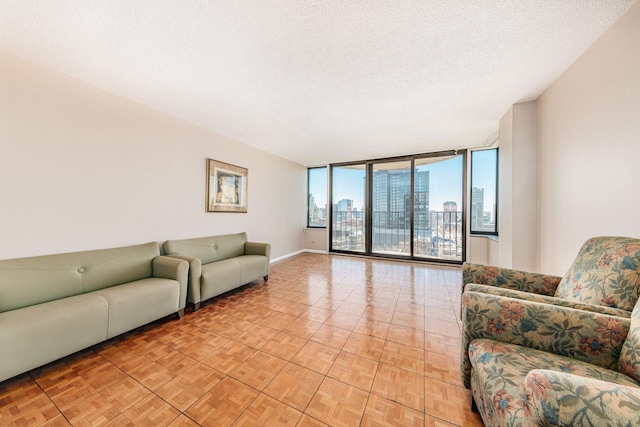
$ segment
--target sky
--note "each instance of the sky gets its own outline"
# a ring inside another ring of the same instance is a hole
[[[460,211],[462,207],[462,155],[439,162],[416,167],[418,171],[428,170],[430,174],[430,192],[429,197],[431,210],[442,210],[444,201],[455,201]],[[354,201],[354,207],[360,210],[364,207],[365,189],[365,168],[363,164],[361,169],[355,169],[340,167],[333,167],[334,176],[333,203],[343,199],[350,199]],[[473,151],[472,186],[484,188],[484,197],[485,211],[490,211],[495,201],[495,188],[493,183],[496,171],[495,151],[491,150]],[[310,169],[309,191],[314,196],[317,207],[323,207],[327,202],[327,168]]]

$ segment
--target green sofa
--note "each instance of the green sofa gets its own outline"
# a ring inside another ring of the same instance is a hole
[[[270,256],[270,244],[264,243],[248,242],[246,233],[233,234],[178,240],[166,240],[162,246],[165,254],[185,260],[189,262],[189,288],[187,296],[188,303],[193,304],[194,312],[198,310],[201,302],[261,278],[268,280]]]
[[[176,313],[182,318],[186,301],[188,266],[186,261],[160,255],[158,242],[108,249],[6,260],[0,262],[0,382],[168,315]]]

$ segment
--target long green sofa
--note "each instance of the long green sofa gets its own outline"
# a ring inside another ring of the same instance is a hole
[[[179,240],[167,240],[162,245],[165,254],[185,260],[189,262],[189,289],[187,297],[189,303],[193,304],[194,311],[198,310],[201,302],[261,278],[268,280],[270,257],[270,244],[266,243],[248,242],[247,233],[240,233]]]
[[[0,260],[0,382],[168,315],[175,313],[182,317],[185,308],[189,265],[186,261],[160,255],[160,248],[157,242],[134,246],[7,260]]]

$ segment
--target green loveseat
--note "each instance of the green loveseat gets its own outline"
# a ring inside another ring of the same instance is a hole
[[[264,243],[248,242],[246,233],[224,235],[178,240],[166,240],[162,246],[165,254],[174,257],[185,260],[189,262],[189,290],[187,296],[188,303],[193,304],[194,312],[198,310],[201,302],[261,278],[268,280],[270,256],[270,244]]]
[[[6,260],[0,262],[0,381],[43,365],[173,313],[183,316],[186,302],[188,262],[161,255],[158,242],[139,245],[108,249]]]

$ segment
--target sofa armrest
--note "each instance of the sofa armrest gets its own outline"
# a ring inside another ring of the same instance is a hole
[[[270,253],[271,245],[267,243],[250,242],[246,242],[244,250],[245,255],[261,255],[270,258]]]
[[[582,425],[586,426],[611,425],[621,426],[640,425],[640,388],[584,377],[562,372],[535,369],[529,372],[525,379],[526,412],[531,425],[544,426],[569,426]]]
[[[470,386],[470,378],[471,366],[468,353],[469,346],[474,339],[483,338],[519,345],[568,357],[611,369],[617,369],[618,358],[630,327],[630,319],[566,307],[472,291],[465,291],[462,298],[462,335],[461,374],[466,387]]]
[[[464,290],[473,291],[519,299],[556,305],[610,315],[630,318],[631,312],[622,309],[611,307],[570,301],[560,298],[510,289],[500,288],[492,286],[476,284],[467,284]]]
[[[153,277],[177,280],[180,285],[180,292],[179,309],[184,309],[186,304],[186,300],[188,281],[189,263],[183,260],[178,259],[166,256],[156,256],[152,262],[152,273]]]
[[[188,285],[187,297],[189,302],[193,304],[197,303],[201,301],[200,288],[200,282],[202,271],[202,267],[201,260],[198,258],[174,254],[170,254],[165,256],[168,257],[186,261],[189,263]]]
[[[503,288],[512,289],[543,295],[553,295],[562,277],[498,267],[472,263],[464,263],[463,268],[462,291],[463,293],[465,285],[470,283],[481,284]]]

